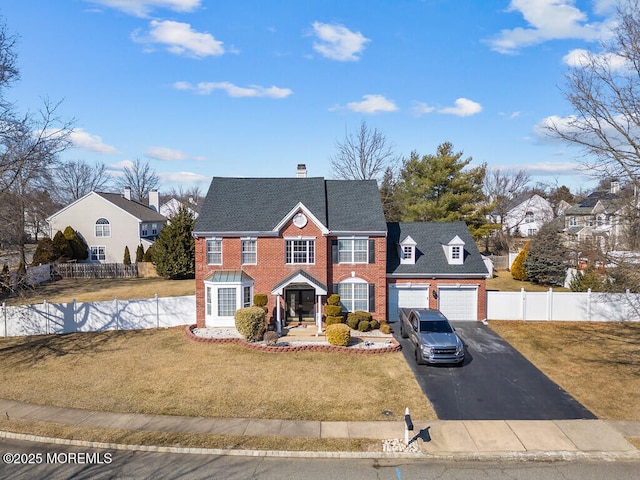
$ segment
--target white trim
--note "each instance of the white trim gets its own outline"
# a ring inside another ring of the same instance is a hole
[[[301,211],[319,228],[323,235],[328,235],[329,231],[313,214],[302,202],[299,202],[294,208],[290,210],[274,228],[272,231],[273,233],[277,233],[285,226],[288,221],[292,220],[295,215]]]

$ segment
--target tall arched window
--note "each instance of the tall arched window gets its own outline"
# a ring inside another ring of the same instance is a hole
[[[95,237],[110,237],[111,234],[110,229],[110,224],[108,220],[104,218],[100,218],[96,221],[95,228]]]

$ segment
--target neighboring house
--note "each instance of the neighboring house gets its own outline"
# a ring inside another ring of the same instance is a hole
[[[124,194],[96,192],[91,192],[47,218],[52,238],[57,231],[63,231],[68,226],[74,228],[84,239],[89,247],[89,255],[88,262],[97,263],[123,263],[125,247],[129,247],[130,254],[133,260],[138,245],[142,244],[146,251],[153,243],[167,219],[159,213],[159,199],[157,191],[151,191],[149,206],[140,203],[131,199],[131,189],[125,188]]]
[[[416,263],[412,272],[405,272],[406,263],[388,270],[388,232],[376,180],[326,180],[322,178],[308,178],[298,172],[298,178],[214,178],[203,204],[194,231],[196,246],[196,319],[198,327],[235,326],[234,315],[237,309],[251,305],[255,294],[268,294],[268,318],[279,330],[288,323],[312,322],[322,329],[323,307],[329,294],[338,293],[345,311],[366,310],[379,320],[388,320],[387,283],[402,284],[400,290],[410,287],[411,283],[427,284],[427,295],[434,291],[446,301],[451,299],[446,287],[465,295],[468,290],[459,287],[463,284],[473,288],[479,299],[471,319],[484,319],[484,279],[487,273],[470,276],[476,257],[484,265],[464,223],[451,224],[449,232],[456,232],[444,241],[457,265],[442,264],[440,257],[445,255],[442,244],[435,253],[433,234],[440,229],[429,224],[416,224],[415,245],[403,237],[403,247],[414,248]],[[439,258],[432,266],[442,266],[443,270],[431,269],[431,255]],[[396,300],[393,309],[404,305]],[[400,227],[412,224],[391,224]]]
[[[398,320],[398,308],[409,307],[435,308],[440,310],[451,320],[486,320],[486,279],[489,274],[484,261],[464,222],[454,222],[430,223],[416,222],[414,223],[388,223],[387,252],[387,262],[388,316],[390,321]]]
[[[583,243],[590,243],[598,245],[606,251],[613,251],[625,248],[623,236],[624,223],[621,219],[625,208],[629,206],[622,199],[618,182],[612,181],[610,189],[595,191],[578,203],[565,210],[565,222],[564,227],[570,243],[576,244]]]
[[[186,204],[180,201],[174,197],[173,197],[161,205],[159,211],[163,216],[169,219],[178,213],[181,207],[186,207],[189,212],[193,215],[194,219],[197,219],[198,213],[193,207],[196,205],[192,204]]]
[[[508,232],[512,235],[518,235],[524,237],[529,237],[534,235],[539,230],[541,226],[554,219],[554,213],[552,205],[549,201],[537,194],[533,193],[525,193],[515,198],[511,203],[504,218],[497,217],[498,223],[502,224],[504,230]]]

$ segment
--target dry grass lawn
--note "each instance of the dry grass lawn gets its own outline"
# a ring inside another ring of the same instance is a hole
[[[549,377],[600,418],[622,420],[640,420],[640,323],[532,322],[510,321],[490,321],[489,326],[518,350]]]
[[[121,331],[0,339],[0,398],[43,404],[109,411],[210,417],[296,419],[335,421],[402,420],[406,406],[410,408],[414,418],[427,420],[437,418],[400,352],[381,355],[354,355],[320,352],[271,354],[252,351],[236,345],[197,343],[187,339],[182,328],[164,330]],[[387,409],[392,415],[382,414]]]
[[[487,279],[486,286],[487,290],[508,291],[520,291],[523,287],[526,291],[533,292],[537,292],[548,291],[550,287],[537,284],[527,281],[514,280],[509,271],[502,270],[493,272],[495,277]],[[571,291],[563,287],[554,286],[552,290],[560,292],[565,291]]]
[[[157,294],[161,297],[195,295],[195,280],[168,280],[160,278],[131,278],[129,279],[65,279],[41,285],[35,289],[22,292],[20,296],[7,298],[6,301],[7,305],[16,305],[41,303],[45,300],[51,303],[63,303],[70,302],[74,299],[80,302],[101,301],[113,300],[116,296],[122,300],[150,298]]]

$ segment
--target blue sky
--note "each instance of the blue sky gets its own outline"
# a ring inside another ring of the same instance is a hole
[[[331,178],[330,159],[346,132],[356,131],[362,120],[383,133],[399,155],[435,153],[438,145],[448,140],[476,164],[486,162],[490,168],[528,170],[535,181],[586,189],[594,184],[576,168],[577,150],[539,135],[541,121],[551,116],[562,117],[572,113],[561,92],[563,76],[580,49],[595,49],[610,29],[613,0],[578,1],[568,0],[227,0],[4,0],[0,6],[8,31],[20,36],[16,47],[21,79],[6,95],[23,111],[37,109],[43,97],[63,101],[57,112],[64,118],[75,118],[74,147],[63,158],[102,162],[115,174],[128,162],[147,159],[162,178],[161,190],[199,185],[205,192],[212,176],[294,176],[297,163],[306,163],[310,175]]]

